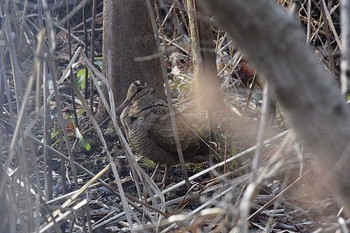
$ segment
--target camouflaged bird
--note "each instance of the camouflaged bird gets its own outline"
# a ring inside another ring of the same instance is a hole
[[[137,154],[144,156],[158,164],[163,164],[169,166],[179,164],[178,154],[171,123],[170,115],[167,103],[163,100],[158,98],[154,90],[146,85],[146,83],[139,81],[134,81],[129,87],[125,101],[117,108],[117,113],[122,112],[120,117],[128,140],[130,144]],[[209,149],[207,145],[189,128],[185,118],[181,113],[176,112],[175,116],[180,142],[184,157],[185,162],[201,162],[208,161]]]

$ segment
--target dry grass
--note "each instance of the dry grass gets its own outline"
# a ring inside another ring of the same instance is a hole
[[[227,109],[215,113],[215,131],[218,155],[225,161],[206,165],[201,171],[190,175],[191,189],[186,191],[184,181],[174,182],[163,189],[159,189],[137,162],[118,125],[113,104],[108,109],[120,143],[105,136],[102,126],[95,121],[91,109],[96,109],[97,93],[101,93],[101,83],[107,83],[106,78],[93,64],[100,55],[101,13],[89,18],[93,8],[89,2],[85,10],[85,24],[82,15],[82,4],[70,4],[67,15],[65,6],[47,5],[46,1],[25,4],[19,1],[0,2],[1,21],[0,46],[1,55],[0,64],[1,75],[0,82],[0,148],[1,158],[0,175],[0,232],[44,232],[49,229],[56,232],[66,231],[77,232],[141,231],[162,232],[203,232],[298,231],[307,232],[323,227],[319,232],[336,231],[336,219],[328,219],[337,209],[333,202],[320,186],[310,184],[318,181],[313,174],[308,154],[302,150],[302,146],[290,131],[284,131],[283,113],[277,112],[278,118],[272,124],[263,114],[256,128],[258,116],[265,112],[268,100],[265,93],[265,102],[260,105],[263,82],[258,80],[254,88],[249,88],[256,71],[249,66],[226,33],[214,28],[215,36],[218,72]],[[171,4],[160,2],[157,9],[161,17],[157,21],[162,46],[166,52],[164,57],[175,102],[191,111],[192,65],[186,12],[182,0]],[[328,1],[305,1],[294,11],[305,30],[307,41],[314,48],[319,59],[338,80],[339,76],[339,4]],[[72,85],[71,78],[77,82],[76,73],[82,78],[89,73],[89,83],[85,88],[81,83]],[[292,8],[287,1],[278,1],[287,11]],[[92,48],[95,55],[86,56]],[[118,153],[124,155],[116,162]],[[96,7],[99,13],[101,8],[99,2]],[[92,84],[94,92],[89,91]]]

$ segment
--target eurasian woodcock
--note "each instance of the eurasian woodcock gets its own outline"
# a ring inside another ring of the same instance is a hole
[[[154,90],[145,83],[140,81],[134,81],[129,87],[125,101],[117,108],[117,113],[122,112],[120,117],[128,140],[130,144],[137,154],[144,156],[158,164],[163,164],[169,166],[179,164],[179,159],[171,123],[170,115],[167,103],[163,100],[158,98]],[[201,162],[208,161],[209,148],[189,127],[186,119],[183,114],[176,112],[175,117],[179,136],[185,162]]]

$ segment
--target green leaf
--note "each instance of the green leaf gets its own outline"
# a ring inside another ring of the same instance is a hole
[[[59,134],[59,130],[57,130],[51,133],[51,139],[53,139]]]
[[[76,130],[76,138],[77,138],[80,145],[81,146],[87,151],[90,151],[91,150],[91,146],[86,139],[85,140],[79,129],[76,126],[75,132]]]
[[[90,151],[92,147],[91,146],[88,142],[88,141],[83,138],[79,138],[78,143],[79,141],[80,146],[84,148],[86,151]]]
[[[86,85],[86,75],[85,68],[81,69],[76,73],[76,78],[74,79],[74,83],[79,89],[84,90]]]
[[[84,148],[86,151],[90,151],[91,149],[91,145],[87,142],[84,143]]]
[[[85,76],[86,72],[86,69],[84,68],[82,69],[80,69],[76,74],[77,77]]]

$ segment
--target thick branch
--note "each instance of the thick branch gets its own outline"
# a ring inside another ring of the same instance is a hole
[[[342,50],[341,71],[341,82],[342,93],[346,95],[347,98],[350,94],[350,1],[348,0],[342,0],[341,3],[341,23],[342,39],[341,52]]]
[[[201,2],[214,17],[217,22],[230,34],[242,51],[260,72],[264,74],[271,87],[273,93],[285,112],[290,124],[309,149],[313,152],[314,156],[326,173],[324,177],[329,178],[329,186],[350,214],[350,198],[348,194],[350,190],[350,164],[349,153],[345,153],[344,160],[335,167],[336,162],[341,158],[350,140],[350,112],[334,80],[316,58],[311,49],[305,43],[304,33],[294,18],[288,15],[272,0],[234,0],[230,1],[222,0],[213,1],[209,0],[202,0]]]

